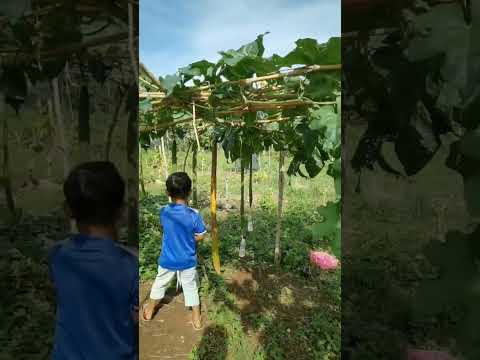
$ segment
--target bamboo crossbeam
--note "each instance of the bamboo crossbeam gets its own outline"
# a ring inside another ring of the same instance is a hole
[[[141,72],[142,72],[147,75],[147,76],[152,83],[160,90],[164,89],[163,88],[159,81],[151,71],[141,62],[140,61],[139,65]]]
[[[217,122],[222,125],[239,126],[251,126],[255,127],[259,125],[269,124],[289,121],[305,117],[300,115],[293,117],[280,117],[269,119],[258,120],[250,124],[246,124],[244,121],[236,120],[224,120],[217,117]],[[155,126],[140,126],[140,132],[147,132],[164,129],[173,126],[179,125],[193,121],[193,117],[180,120],[164,124],[160,124]],[[200,118],[196,118],[197,122],[205,120]],[[214,125],[213,121],[210,125]]]
[[[140,92],[139,94],[139,98],[165,98],[165,93],[161,92]],[[145,81],[143,78],[142,81]],[[153,84],[148,83],[151,85]]]
[[[285,72],[279,72],[259,77],[228,81],[223,82],[217,85],[206,85],[195,87],[185,89],[185,92],[201,92],[207,90],[211,90],[217,86],[232,85],[241,85],[243,86],[250,85],[257,82],[280,79],[287,77],[300,76],[315,72],[328,71],[334,71],[341,70],[341,64],[337,64],[333,65],[315,65],[303,67]]]
[[[256,82],[272,80],[280,79],[286,77],[300,76],[308,74],[308,73],[324,71],[332,71],[341,70],[341,64],[334,65],[314,65],[291,70],[289,72],[281,73],[276,73],[259,77],[226,82],[232,84],[248,85],[252,84]]]
[[[284,110],[302,106],[313,105],[333,105],[337,103],[335,101],[315,102],[298,99],[294,100],[273,102],[249,101],[245,106],[241,106],[225,111],[217,111],[216,115],[220,117],[224,116],[235,115],[239,116],[247,113],[261,111]],[[176,120],[168,123],[157,125],[156,130],[172,127],[193,121],[193,117],[188,117],[188,118]],[[197,118],[196,121],[200,121],[203,119]]]

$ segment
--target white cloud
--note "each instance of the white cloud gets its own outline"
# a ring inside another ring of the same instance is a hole
[[[182,43],[176,44],[174,53],[165,52],[160,49],[154,50],[142,51],[142,59],[157,74],[173,73],[180,67],[201,59],[215,61],[219,59],[218,51],[236,48],[255,39],[258,34],[270,31],[264,40],[267,56],[276,53],[283,55],[294,48],[296,39],[304,37],[311,37],[323,42],[334,36],[340,36],[341,2],[337,0],[305,0],[301,1],[287,0],[243,0],[239,1],[205,0],[199,0],[195,2],[183,3],[183,10],[178,16],[183,26],[182,33],[188,32],[188,36],[182,36]],[[183,28],[187,21],[189,28]],[[170,47],[168,51],[174,51]]]

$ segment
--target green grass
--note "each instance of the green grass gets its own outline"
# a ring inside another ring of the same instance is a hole
[[[211,264],[211,244],[208,238],[198,246],[201,265],[201,298],[208,303],[208,318],[214,324],[207,328],[200,344],[192,351],[191,359],[275,359],[287,359],[295,355],[297,359],[318,359],[327,360],[340,358],[340,272],[320,273],[310,266],[308,256],[311,249],[329,248],[325,239],[314,239],[310,227],[321,219],[316,208],[335,198],[333,182],[324,172],[314,179],[288,178],[285,190],[285,203],[282,225],[282,261],[279,269],[272,267],[274,249],[277,202],[277,158],[272,152],[269,162],[267,153],[260,156],[261,170],[254,173],[253,180],[254,207],[251,212],[254,223],[254,230],[247,240],[247,256],[243,259],[239,259],[240,229],[239,202],[240,198],[240,174],[233,171],[233,165],[226,162],[223,156],[219,156],[218,177],[219,203],[233,205],[235,209],[218,212],[220,251],[223,271],[222,275],[216,275]],[[148,195],[141,198],[140,213],[140,268],[142,281],[150,280],[155,276],[158,256],[161,249],[161,230],[158,223],[158,208],[167,202],[164,191],[164,173],[158,152],[146,151],[142,153],[144,178]],[[258,310],[252,313],[244,311],[237,305],[239,294],[234,294],[223,277],[240,270],[246,270],[256,274],[264,272],[278,277],[277,285],[269,285],[266,275],[257,275],[256,280],[263,285],[249,296],[259,300]],[[207,165],[211,163],[207,153],[200,153],[198,177],[199,209],[208,225],[210,218],[209,209],[210,173]],[[293,289],[292,302],[286,305],[277,300],[284,288]],[[310,308],[301,304],[305,297],[298,292],[305,287],[313,300]],[[179,170],[183,170],[183,153],[179,158]],[[185,171],[190,172],[190,158]],[[248,187],[246,186],[246,204],[248,204]],[[228,177],[228,192],[224,184]]]

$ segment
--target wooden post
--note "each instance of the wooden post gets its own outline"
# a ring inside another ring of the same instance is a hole
[[[211,214],[211,226],[212,248],[212,255],[213,263],[216,273],[220,274],[221,270],[219,250],[219,242],[217,228],[217,220],[216,216],[217,206],[217,145],[216,140],[213,140],[212,154],[211,175],[211,202],[210,206]]]
[[[168,177],[168,165],[167,158],[166,154],[164,137],[162,137],[161,140],[161,153],[163,160],[163,164],[165,175],[165,179],[169,178]]]
[[[252,208],[253,198],[253,154],[252,154],[250,159],[249,174],[249,205],[250,209]]]
[[[192,165],[193,181],[192,192],[192,196],[193,206],[195,209],[198,205],[198,199],[197,188],[198,184],[197,175],[197,163],[198,147],[196,143],[193,144]]]
[[[140,177],[139,177],[142,193],[145,197],[147,195],[144,178],[143,167],[143,163],[142,150],[140,142],[139,142],[138,148],[139,146],[139,161],[140,173]]]
[[[245,173],[244,168],[245,168],[244,163],[243,157],[242,156],[240,163],[241,186],[241,192],[240,209],[241,229],[241,236],[244,237],[245,233],[245,199],[244,192],[245,194],[244,177]]]
[[[172,132],[172,146],[171,150],[172,154],[172,171],[175,172],[177,171],[177,142],[176,137],[174,132]]]
[[[283,205],[283,199],[284,183],[285,179],[284,174],[284,163],[285,155],[284,151],[280,151],[279,156],[279,166],[278,189],[278,195],[277,218],[276,232],[275,247],[275,264],[279,265],[281,258],[281,248],[280,244],[281,234],[281,225]]]
[[[16,214],[15,213],[15,203],[12,189],[11,184],[10,172],[9,157],[8,134],[8,120],[7,115],[3,113],[3,109],[1,109],[0,114],[2,115],[4,123],[3,126],[3,176],[0,180],[2,180],[0,184],[3,185],[8,208],[12,215]],[[1,99],[2,104],[3,106],[3,99]]]

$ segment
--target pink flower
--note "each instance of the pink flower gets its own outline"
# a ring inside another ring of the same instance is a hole
[[[311,251],[310,254],[310,259],[311,263],[319,267],[323,270],[337,269],[339,262],[337,258],[325,252],[317,251]]]

